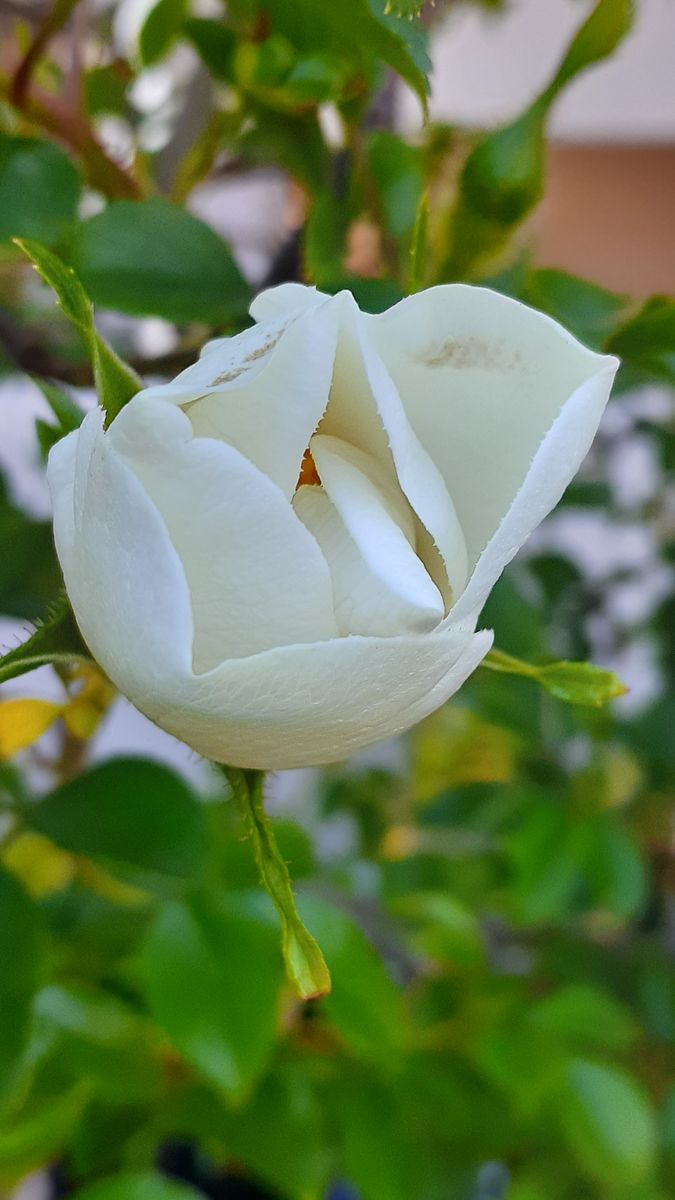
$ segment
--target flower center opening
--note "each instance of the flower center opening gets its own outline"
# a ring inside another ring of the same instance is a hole
[[[296,485],[296,491],[302,486],[321,486],[321,479],[311,452],[308,447],[304,453],[298,478]]]

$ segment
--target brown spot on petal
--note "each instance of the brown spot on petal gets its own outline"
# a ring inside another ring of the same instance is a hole
[[[275,347],[286,327],[285,324],[282,329],[268,338],[258,347],[248,353],[239,365],[223,372],[213,379],[209,386],[213,387],[225,383],[231,382],[247,370],[250,364],[266,356]]]
[[[514,369],[520,365],[521,355],[519,351],[505,351],[504,343],[494,343],[478,337],[451,338],[438,342],[418,353],[418,361],[424,365],[434,368],[448,366],[459,368],[475,368],[487,370],[505,370]]]
[[[246,368],[245,364],[225,372],[223,372],[212,380],[209,386],[214,387],[220,384],[231,382],[244,372]]]

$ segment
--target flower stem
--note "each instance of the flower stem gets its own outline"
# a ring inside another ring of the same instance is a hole
[[[255,859],[260,872],[262,882],[278,911],[282,928],[282,951],[287,973],[300,998],[307,1000],[327,994],[331,989],[330,974],[318,944],[302,923],[295,904],[289,873],[281,854],[271,825],[265,811],[263,801],[264,772],[221,766],[231,787],[245,827],[252,844]]]

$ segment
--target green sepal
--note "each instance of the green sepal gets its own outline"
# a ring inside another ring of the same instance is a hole
[[[0,684],[46,664],[67,664],[76,661],[91,661],[91,656],[76,625],[72,610],[66,598],[62,597],[54,605],[46,620],[38,626],[25,642],[4,654],[0,659]]]

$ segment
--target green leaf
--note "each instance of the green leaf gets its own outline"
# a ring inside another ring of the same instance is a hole
[[[592,984],[583,982],[566,984],[535,1003],[529,1010],[528,1021],[539,1032],[565,1041],[580,1048],[602,1047],[619,1052],[627,1050],[636,1039],[637,1027],[628,1010],[608,991],[604,991]]]
[[[172,46],[180,32],[187,9],[187,0],[158,0],[150,10],[141,28],[139,36],[139,51],[142,64],[147,68],[162,59]]]
[[[290,102],[297,105],[318,104],[339,99],[345,85],[347,72],[343,64],[327,54],[304,57],[292,67],[283,80],[283,92]]]
[[[399,17],[411,20],[419,17],[424,6],[424,0],[389,0],[385,10],[390,12]]]
[[[160,198],[145,201],[115,201],[97,215],[80,225],[73,249],[74,263],[94,301],[103,306],[134,315],[157,315],[176,322],[201,321],[219,326],[247,313],[249,289],[238,269],[227,246],[210,227],[184,210]]]
[[[268,167],[270,163],[275,164],[295,178],[312,193],[318,193],[329,187],[332,177],[331,156],[314,115],[300,115],[277,112],[260,104],[249,103],[247,107],[247,123],[236,143],[241,153],[252,161]]]
[[[65,598],[56,603],[45,621],[38,625],[34,633],[22,644],[4,654],[0,659],[0,683],[8,681],[43,665],[51,663],[70,663],[78,660],[91,661],[91,656],[78,630],[69,604]]]
[[[116,60],[109,65],[93,68],[86,74],[84,82],[86,96],[87,110],[92,117],[111,114],[123,115],[125,111],[127,89],[133,77],[131,69],[124,60]]]
[[[163,765],[142,759],[114,759],[90,770],[65,784],[30,808],[29,825],[65,850],[85,856],[115,869],[131,869],[140,882],[152,884],[164,880],[180,882],[199,875],[206,849],[206,831],[204,813],[199,801],[179,776]]]
[[[553,802],[544,802],[521,814],[519,823],[508,839],[508,851],[513,871],[509,898],[517,919],[528,925],[563,921],[576,909],[578,896],[583,884],[583,869],[589,854],[589,829],[582,822],[572,822],[554,796]]]
[[[50,522],[35,521],[10,503],[0,476],[0,612],[30,620],[43,617],[48,610],[49,602],[61,586],[61,575],[56,559]],[[2,679],[2,661],[0,657],[0,682]]]
[[[96,894],[81,884],[75,884],[66,890],[49,895],[43,902],[48,913],[50,929],[58,946],[68,958],[73,958],[81,966],[84,978],[96,978],[107,977],[120,960],[129,960],[137,950],[155,914],[151,904],[120,904],[109,897]]]
[[[44,282],[55,292],[58,302],[67,318],[80,330],[86,342],[93,365],[98,398],[110,422],[127,401],[141,389],[142,383],[138,377],[116,354],[98,332],[94,324],[92,304],[79,279],[71,267],[67,266],[55,255],[36,242],[23,239],[15,239],[17,245],[30,260]]]
[[[274,1194],[296,1200],[327,1196],[327,1180],[330,1164],[326,1149],[323,1106],[306,1063],[301,1059],[286,1056],[262,1079],[245,1106],[218,1103],[212,1089],[196,1088],[184,1092],[175,1126],[204,1143],[224,1146],[227,1158],[243,1164],[256,1179],[267,1184]]]
[[[398,898],[391,904],[396,914],[413,920],[419,926],[413,936],[413,946],[427,956],[445,961],[452,966],[466,970],[482,964],[485,958],[484,940],[478,919],[474,913],[451,896],[438,892],[424,892],[418,891]]]
[[[74,1195],[74,1200],[199,1200],[204,1194],[181,1182],[149,1173],[128,1173],[122,1172],[107,1179],[99,1180],[77,1191]]]
[[[376,183],[387,229],[395,239],[406,239],[412,235],[424,184],[421,156],[419,149],[408,144],[400,137],[388,131],[378,131],[367,136],[366,149],[369,166]]]
[[[652,1168],[656,1151],[656,1131],[654,1117],[647,1099],[635,1081],[623,1070],[584,1059],[574,1059],[569,1064],[564,1088],[560,1096],[560,1113],[563,1129],[572,1150],[583,1167],[593,1177],[606,1184],[624,1185],[641,1181]]]
[[[520,581],[510,573],[506,573],[498,580],[489,597],[482,613],[482,622],[485,626],[496,630],[500,645],[510,655],[526,659],[543,657],[546,647],[541,617],[538,611],[524,594]]]
[[[304,232],[304,259],[305,273],[308,281],[320,287],[340,278],[343,273],[343,262],[345,255],[345,241],[348,219],[347,206],[331,191],[326,189],[316,195],[310,209]]]
[[[5,1120],[0,1131],[0,1184],[10,1185],[18,1181],[33,1169],[44,1164],[57,1156],[63,1149],[81,1117],[89,1095],[89,1084],[83,1081],[67,1091],[61,1090],[58,1096],[40,1097],[36,1104],[10,1121]]]
[[[360,1057],[390,1065],[400,1055],[403,1038],[403,1017],[400,992],[390,977],[380,957],[351,917],[327,902],[314,897],[303,897],[300,905],[303,916],[322,947],[331,972],[332,990],[321,1002],[321,1010],[335,1026],[349,1048]]]
[[[49,1022],[60,1030],[76,1036],[95,1045],[110,1047],[119,1047],[137,1036],[139,1021],[135,1014],[117,997],[102,990],[81,985],[63,985],[53,984],[44,988],[37,997],[36,1011],[40,1018]]]
[[[396,13],[389,0],[367,0],[367,6],[380,28],[377,35],[371,34],[371,44],[374,55],[382,58],[416,93],[426,113],[429,86],[427,77],[431,67],[427,49],[426,32],[421,22]]]
[[[224,767],[223,771],[231,787],[251,843],[261,879],[279,914],[282,928],[282,951],[288,974],[302,1000],[315,998],[330,992],[331,980],[320,947],[302,923],[295,904],[288,868],[280,853],[274,832],[264,810],[263,797],[264,773]]]
[[[91,302],[75,272],[53,253],[35,241],[17,237],[16,243],[32,264],[42,279],[55,293],[57,300],[65,315],[88,339],[91,335],[93,326],[93,314]]]
[[[122,1104],[153,1102],[163,1090],[162,1065],[158,1059],[156,1039],[146,1018],[139,1015],[124,1001],[102,988],[78,983],[67,985],[51,984],[39,993],[35,1006],[42,1036],[56,1040],[58,1059],[66,1065],[67,1074],[74,1079],[89,1078],[98,1097]]]
[[[537,680],[548,691],[557,698],[571,704],[597,707],[601,707],[613,699],[624,695],[627,690],[625,686],[613,672],[596,667],[588,663],[561,662],[551,663],[537,669]]]
[[[0,240],[18,237],[34,238],[52,244],[61,240],[71,229],[76,220],[81,188],[80,178],[70,159],[56,144],[34,138],[16,137],[0,132]]]
[[[85,414],[76,402],[61,388],[43,379],[34,378],[34,382],[47,402],[57,422],[56,426],[50,426],[54,433],[54,442],[79,428]]]
[[[588,346],[601,351],[629,304],[628,298],[609,291],[595,284],[553,268],[543,268],[529,273],[523,297],[526,302],[549,314],[573,332]]]
[[[608,482],[602,481],[583,481],[575,480],[567,488],[560,503],[565,507],[598,507],[606,510],[611,507],[613,500],[612,490]]]
[[[217,1086],[225,1095],[241,1100],[249,1093],[271,1057],[277,1030],[277,1009],[283,974],[275,929],[270,923],[196,897],[191,902],[166,904],[152,929],[139,957],[139,966],[152,1015],[176,1048],[204,1078]]]
[[[235,34],[219,21],[207,18],[190,18],[185,22],[184,30],[208,69],[216,78],[228,83],[233,81],[234,59],[237,42]]]
[[[13,877],[0,868],[0,961],[3,965],[0,974],[0,1009],[2,1016],[0,1023],[0,1097],[11,1087],[28,1039],[31,1026],[33,997],[37,988],[42,967],[43,949],[43,922],[39,909]]]
[[[591,664],[561,661],[540,665],[533,665],[495,648],[488,653],[482,665],[491,671],[530,678],[537,682],[553,695],[569,704],[597,707],[602,707],[610,700],[625,694],[627,689],[613,672],[596,667]]]
[[[427,74],[430,66],[426,48],[426,34],[420,23],[407,20],[389,11],[387,0],[345,0],[339,5],[316,5],[310,0],[296,0],[292,5],[283,0],[267,0],[266,6],[275,32],[281,32],[299,51],[311,54],[326,50],[345,55],[353,64],[357,63],[371,72],[379,59],[399,74],[419,96],[422,104],[426,105],[428,91]]]
[[[639,916],[648,903],[650,891],[650,880],[638,843],[628,830],[618,823],[614,813],[602,813],[593,827],[593,842],[595,851],[586,867],[597,896],[597,904],[615,914],[619,919],[626,920]]]
[[[357,1185],[362,1200],[411,1200],[411,1196],[428,1194],[420,1178],[419,1141],[410,1137],[392,1089],[375,1078],[355,1076],[335,1079],[329,1099],[333,1121],[338,1130],[342,1172]]]
[[[665,297],[656,297],[649,300],[637,314],[619,327],[606,342],[606,350],[617,355],[625,362],[658,379],[675,383],[675,301]]]
[[[344,275],[339,278],[334,278],[324,284],[324,289],[334,295],[345,288],[350,291],[362,311],[376,314],[386,311],[404,297],[404,293],[401,287],[394,281],[390,279],[371,279],[350,275]]]

